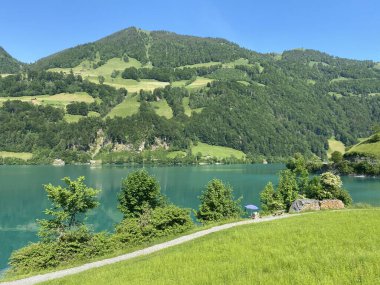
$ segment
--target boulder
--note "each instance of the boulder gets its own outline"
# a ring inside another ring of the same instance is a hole
[[[344,208],[344,204],[341,200],[337,199],[327,199],[319,202],[321,211],[322,210],[335,209],[342,209]]]
[[[52,164],[54,166],[64,166],[65,164],[65,162],[61,159],[55,159]]]
[[[312,199],[296,199],[292,204],[289,210],[289,212],[296,212],[313,211],[320,210],[320,205],[318,200]]]

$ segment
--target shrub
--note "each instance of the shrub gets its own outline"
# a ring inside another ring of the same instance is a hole
[[[228,185],[224,185],[219,179],[214,179],[208,183],[206,188],[200,197],[201,204],[196,214],[197,219],[204,223],[223,220],[232,218],[236,218],[241,217],[242,211],[239,205],[241,198],[234,200],[233,193],[233,189]]]
[[[116,241],[121,242],[124,247],[132,246],[151,241],[159,237],[169,236],[181,233],[193,227],[194,225],[190,216],[190,210],[180,208],[174,205],[169,205],[164,207],[159,207],[154,210],[147,208],[144,211],[139,217],[124,219],[116,228],[116,232],[115,237]]]
[[[119,195],[119,208],[124,215],[124,217],[137,217],[142,213],[145,208],[151,208],[153,209],[164,204],[164,199],[160,192],[160,188],[159,184],[156,179],[148,174],[146,170],[138,170],[129,174],[127,178],[122,180],[121,192]]]

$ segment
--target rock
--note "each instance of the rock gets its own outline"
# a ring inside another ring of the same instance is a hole
[[[319,202],[321,211],[322,210],[333,209],[342,209],[344,208],[344,204],[341,200],[337,199],[327,199]]]
[[[61,159],[55,159],[52,164],[54,166],[64,166],[65,164],[65,162]]]
[[[299,212],[320,210],[320,205],[318,200],[312,199],[296,199],[292,204],[289,210],[289,212]]]

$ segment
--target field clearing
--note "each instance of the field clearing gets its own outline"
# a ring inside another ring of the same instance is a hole
[[[178,67],[179,69],[188,68],[206,67],[208,67],[216,65],[223,64],[220,62],[210,62],[206,63],[202,63],[190,65],[187,65]]]
[[[160,101],[152,102],[149,103],[153,106],[153,107],[157,115],[167,117],[165,118],[169,119],[173,117],[173,112],[171,108],[165,99],[161,99]]]
[[[92,111],[90,111],[87,116],[77,115],[65,114],[64,116],[64,120],[69,123],[74,123],[78,122],[81,118],[92,117],[99,117],[100,115],[99,113]]]
[[[28,160],[32,158],[33,154],[32,153],[24,152],[14,152],[0,151],[0,157],[7,158],[16,158],[24,160]]]
[[[249,86],[251,84],[249,82],[245,81],[238,81],[236,82],[240,83],[245,86]]]
[[[185,116],[186,114],[189,118],[192,114],[192,112],[199,113],[204,109],[202,108],[191,109],[189,105],[189,97],[184,97],[182,101],[183,106],[185,111]]]
[[[335,92],[328,92],[328,95],[333,96],[334,96],[339,99],[340,98],[344,97],[343,96],[342,94]]]
[[[223,68],[233,68],[237,65],[242,65],[253,66],[253,65],[249,63],[249,60],[244,58],[239,58],[241,59],[238,59],[234,61],[226,63],[223,64]]]
[[[186,88],[191,89],[196,89],[201,88],[207,86],[207,84],[212,82],[213,81],[215,80],[203,77],[197,77],[197,79],[193,82],[190,84],[186,86]]]
[[[219,159],[228,158],[232,156],[233,156],[239,159],[244,159],[245,155],[242,151],[236,150],[232,148],[220,146],[215,146],[204,143],[198,142],[198,144],[191,147],[191,150],[194,155],[198,154],[196,153],[201,153],[203,157],[215,157]]]
[[[140,68],[143,65],[139,61],[133,58],[129,58],[129,62],[125,62],[120,58],[113,58],[108,60],[105,64],[95,69],[91,66],[98,61],[93,61],[85,60],[77,66],[73,68],[54,68],[47,70],[54,72],[62,72],[68,74],[72,70],[75,75],[80,75],[83,77],[97,77],[100,75],[106,76],[110,76],[114,70],[119,71],[123,71],[125,68],[132,67]]]
[[[182,151],[173,151],[167,154],[167,156],[168,158],[173,159],[178,156],[180,157],[184,157],[186,156],[186,152]]]
[[[11,100],[20,100],[24,102],[29,102],[38,105],[50,105],[60,107],[64,107],[68,104],[72,102],[80,102],[91,103],[96,100],[85,92],[77,92],[75,93],[62,93],[54,95],[43,95],[33,96],[11,97],[0,97],[0,105],[6,101]]]
[[[378,248],[380,229],[377,225],[380,218],[380,209],[364,209],[359,210],[325,211],[264,223],[251,224],[222,231],[146,256],[106,266],[45,283],[46,284],[127,284],[196,284],[316,284],[377,284],[380,279],[380,252]]]
[[[142,89],[148,91],[152,91],[157,88],[162,88],[170,84],[169,82],[161,82],[156,80],[150,79],[143,79],[139,81],[134,80],[130,79],[124,79],[119,77],[117,78],[112,78],[108,76],[105,76],[105,80],[104,84],[117,88],[125,88],[130,93],[134,93],[138,92]],[[99,82],[98,78],[96,77],[88,77],[87,79],[92,82],[98,84]]]
[[[372,155],[378,158],[380,158],[380,142],[375,142],[373,143],[366,141],[372,137],[360,140],[360,142],[352,147],[346,153],[355,152]]]
[[[3,78],[14,74],[10,74],[2,73],[4,74],[0,74],[0,77]]]
[[[342,77],[337,77],[339,78],[332,79],[330,82],[330,83],[343,81],[352,80],[352,78]]]
[[[376,63],[375,66],[376,69],[380,69],[380,62],[378,63]]]
[[[185,87],[187,85],[188,81],[189,80],[181,80],[179,81],[175,81],[171,83],[171,86],[174,87]]]
[[[137,95],[128,95],[126,99],[122,102],[113,108],[107,116],[108,117],[113,118],[117,116],[120,117],[127,117],[137,113],[139,108],[140,104],[138,101],[139,96]]]
[[[332,138],[328,140],[329,150],[328,148],[327,155],[329,159],[334,151],[338,151],[343,154],[345,153],[345,145],[340,141],[336,140],[333,138]]]

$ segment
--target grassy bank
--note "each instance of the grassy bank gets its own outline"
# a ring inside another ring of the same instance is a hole
[[[380,238],[380,229],[377,225],[380,217],[380,210],[369,209],[367,210],[357,210],[315,213],[267,223],[249,225],[216,233],[191,242],[144,257],[92,270],[76,275],[50,282],[45,284],[210,284],[276,284],[378,284],[380,280],[380,253],[378,249]]]

